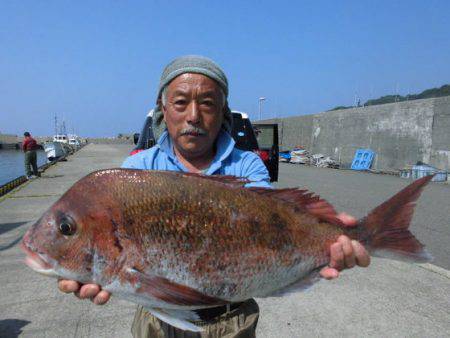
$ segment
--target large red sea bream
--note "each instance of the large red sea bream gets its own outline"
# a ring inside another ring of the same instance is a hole
[[[40,273],[78,281],[82,283],[95,283],[115,295],[143,305],[159,318],[179,328],[195,331],[202,329],[191,322],[198,318],[193,310],[242,301],[254,297],[266,297],[309,282],[319,269],[329,263],[329,247],[343,234],[362,242],[371,253],[388,250],[406,258],[422,260],[427,258],[422,246],[408,230],[415,202],[431,176],[417,180],[371,212],[353,228],[344,227],[331,204],[304,190],[249,188],[242,187],[245,181],[227,176],[209,176],[171,172],[124,169],[110,169],[91,173],[72,186],[31,228],[24,237],[23,244],[29,266]]]

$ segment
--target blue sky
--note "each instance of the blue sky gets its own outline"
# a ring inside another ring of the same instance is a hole
[[[394,93],[407,94],[450,83],[450,1],[167,1],[0,1],[0,133],[21,134],[27,129],[36,135],[53,135],[53,118],[56,112],[60,120],[65,120],[69,130],[84,136],[108,136],[139,131],[147,111],[153,107],[160,75],[164,66],[175,57],[187,54],[201,54],[213,59],[223,67],[230,81],[230,107],[248,112],[253,119],[258,118],[258,98],[264,95],[263,118],[317,113],[339,105],[353,105],[356,95],[364,102],[368,99]]]

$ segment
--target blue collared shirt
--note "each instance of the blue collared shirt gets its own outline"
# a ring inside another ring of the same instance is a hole
[[[245,185],[248,187],[262,187],[271,188],[270,179],[267,169],[259,156],[254,153],[249,151],[245,151],[235,148],[235,142],[231,136],[226,132],[221,129],[216,142],[216,154],[210,166],[205,173],[207,175],[231,175],[246,178],[252,182]],[[174,154],[172,141],[166,129],[162,134],[155,146],[151,148],[128,157],[122,164],[122,168],[129,168],[151,170],[163,170],[188,172],[184,165],[180,162]]]

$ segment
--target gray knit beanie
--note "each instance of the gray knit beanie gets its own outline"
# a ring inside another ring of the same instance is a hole
[[[154,113],[154,124],[153,129],[157,138],[165,128],[165,124],[163,120],[163,114],[161,110],[161,96],[164,89],[170,82],[178,76],[185,73],[195,73],[204,75],[216,81],[224,92],[226,99],[228,98],[228,81],[223,71],[215,62],[208,58],[201,56],[193,55],[189,55],[176,58],[166,66],[162,74],[158,90],[157,101],[157,106]],[[224,117],[222,127],[226,131],[231,132],[231,128],[232,120],[231,113],[226,100],[225,104]]]

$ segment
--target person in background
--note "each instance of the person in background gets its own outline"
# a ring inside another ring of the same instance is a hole
[[[24,139],[22,144],[22,148],[25,154],[25,170],[27,179],[32,179],[40,176],[37,165],[37,156],[36,151],[38,146],[36,141],[29,132],[24,132]]]

